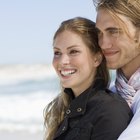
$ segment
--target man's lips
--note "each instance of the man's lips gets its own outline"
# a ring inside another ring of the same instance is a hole
[[[104,56],[108,57],[106,56],[112,56],[118,53],[118,51],[103,51]]]

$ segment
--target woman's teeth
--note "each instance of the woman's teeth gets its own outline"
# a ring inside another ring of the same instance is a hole
[[[61,71],[61,74],[64,76],[68,76],[75,73],[77,71],[75,70],[72,70],[68,71]]]

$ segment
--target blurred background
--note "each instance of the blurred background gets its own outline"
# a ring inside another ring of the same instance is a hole
[[[71,18],[78,16],[82,16],[90,19],[95,21],[96,14],[94,6],[91,0],[72,0],[68,1],[64,0],[5,0],[0,2],[0,140],[42,140],[44,133],[43,115],[43,111],[46,105],[58,94],[59,90],[59,82],[53,68],[52,67],[51,63],[53,55],[52,48],[52,39],[53,35],[62,21]]]

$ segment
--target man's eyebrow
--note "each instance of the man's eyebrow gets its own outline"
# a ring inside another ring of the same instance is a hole
[[[116,27],[109,27],[104,30],[106,31],[117,30],[121,31],[123,29]]]

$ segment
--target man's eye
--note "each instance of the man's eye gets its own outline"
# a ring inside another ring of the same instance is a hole
[[[103,34],[101,33],[103,32],[98,32],[98,38],[101,38]]]
[[[119,37],[119,36],[121,32],[121,31],[117,29],[118,30],[114,29],[116,30],[111,30],[110,29],[109,34],[114,37]]]
[[[113,34],[118,34],[119,32],[119,30],[110,30],[110,33]]]
[[[99,38],[102,34],[102,32],[100,30],[96,29],[98,36]]]

